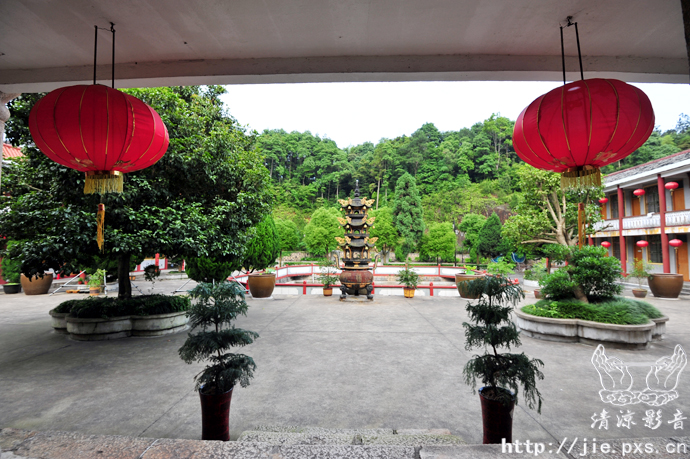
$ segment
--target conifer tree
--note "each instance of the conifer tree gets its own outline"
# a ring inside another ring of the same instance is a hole
[[[499,247],[501,243],[501,236],[502,226],[498,215],[494,212],[485,222],[479,234],[478,243],[478,249],[480,254],[487,257],[494,258],[499,255]]]
[[[393,209],[394,220],[396,228],[405,240],[404,245],[411,248],[416,246],[421,240],[424,229],[423,210],[421,200],[416,185],[415,179],[408,173],[406,173],[397,180],[395,191],[395,197]]]
[[[271,266],[279,255],[280,251],[280,241],[273,218],[268,214],[256,227],[256,233],[249,243],[244,258],[243,267],[248,271],[261,270]]]

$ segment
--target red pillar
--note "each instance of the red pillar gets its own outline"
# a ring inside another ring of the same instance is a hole
[[[621,267],[624,274],[627,273],[627,253],[625,239],[623,235],[623,217],[625,213],[625,205],[623,189],[622,190],[619,185],[617,190],[618,200],[618,206],[619,234],[619,242],[621,261]]]
[[[434,294],[433,287],[433,282],[430,282],[430,296],[434,297],[433,296],[433,292]]]
[[[661,174],[657,174],[660,214],[660,221],[661,243],[662,251],[663,273],[670,273],[670,258],[669,251],[668,236],[665,231],[666,225],[665,223],[666,209],[665,180],[661,177]]]
[[[160,256],[157,252],[155,255],[155,267],[158,268],[159,268],[159,262]]]
[[[588,245],[593,247],[594,243],[593,239],[591,235],[588,235]]]

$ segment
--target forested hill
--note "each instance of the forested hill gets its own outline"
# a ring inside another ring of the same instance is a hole
[[[309,132],[287,132],[283,130],[266,130],[257,137],[257,145],[263,153],[275,187],[279,206],[307,214],[324,205],[335,205],[337,199],[351,195],[357,178],[360,182],[360,188],[364,194],[379,199],[379,206],[390,205],[397,180],[407,171],[414,177],[423,202],[427,222],[457,221],[458,217],[470,212],[487,214],[499,207],[508,208],[513,207],[521,189],[513,169],[523,163],[515,153],[512,144],[513,120],[493,114],[489,119],[458,131],[441,132],[431,123],[425,124],[412,134],[390,139],[382,139],[375,145],[369,142],[344,149],[339,148],[334,141],[313,135]],[[629,157],[604,169],[605,174],[626,168],[690,148],[690,117],[682,114],[675,129],[663,132],[655,130],[647,142]]]

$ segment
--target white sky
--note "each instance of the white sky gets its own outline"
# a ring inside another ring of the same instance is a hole
[[[375,144],[382,138],[394,138],[404,134],[409,135],[427,122],[433,122],[440,131],[458,130],[484,120],[495,112],[514,120],[524,108],[537,97],[562,84],[558,82],[387,82],[383,83],[312,83],[290,84],[226,85],[228,92],[223,99],[231,114],[242,124],[260,132],[266,129],[283,129],[287,131],[307,131],[334,140],[341,149],[368,141]],[[681,113],[690,114],[690,84],[634,84],[649,96],[655,111],[657,125],[663,130],[674,128]]]

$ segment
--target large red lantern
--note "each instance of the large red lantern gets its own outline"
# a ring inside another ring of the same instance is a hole
[[[639,198],[640,198],[646,194],[645,190],[643,189],[637,189],[633,191],[633,195],[634,195]]]
[[[600,199],[599,198],[598,202],[603,205],[607,203],[609,200],[609,199],[605,197]]]
[[[669,190],[672,192],[679,187],[679,184],[676,182],[669,182],[664,185],[665,187],[665,189]]]
[[[619,80],[597,78],[572,82],[541,96],[524,109],[515,123],[513,142],[516,153],[526,162],[537,168],[562,173],[562,187],[601,185],[600,168],[628,156],[643,144],[653,132],[655,118],[651,103],[643,91]]]
[[[612,244],[608,241],[604,241],[601,243],[601,247],[602,246],[608,249],[611,245]]]
[[[636,242],[636,245],[643,248],[648,246],[649,245],[648,241],[644,240],[640,240]]]
[[[168,132],[159,115],[149,106],[139,99],[103,85],[78,85],[55,89],[37,102],[30,113],[29,126],[31,134],[37,146],[44,154],[57,163],[86,173],[84,193],[122,192],[123,182],[122,173],[136,171],[153,165],[164,155],[169,143]]]
[[[673,240],[669,241],[669,245],[670,245],[675,248],[681,247],[683,243],[682,240],[676,239],[671,239]]]

